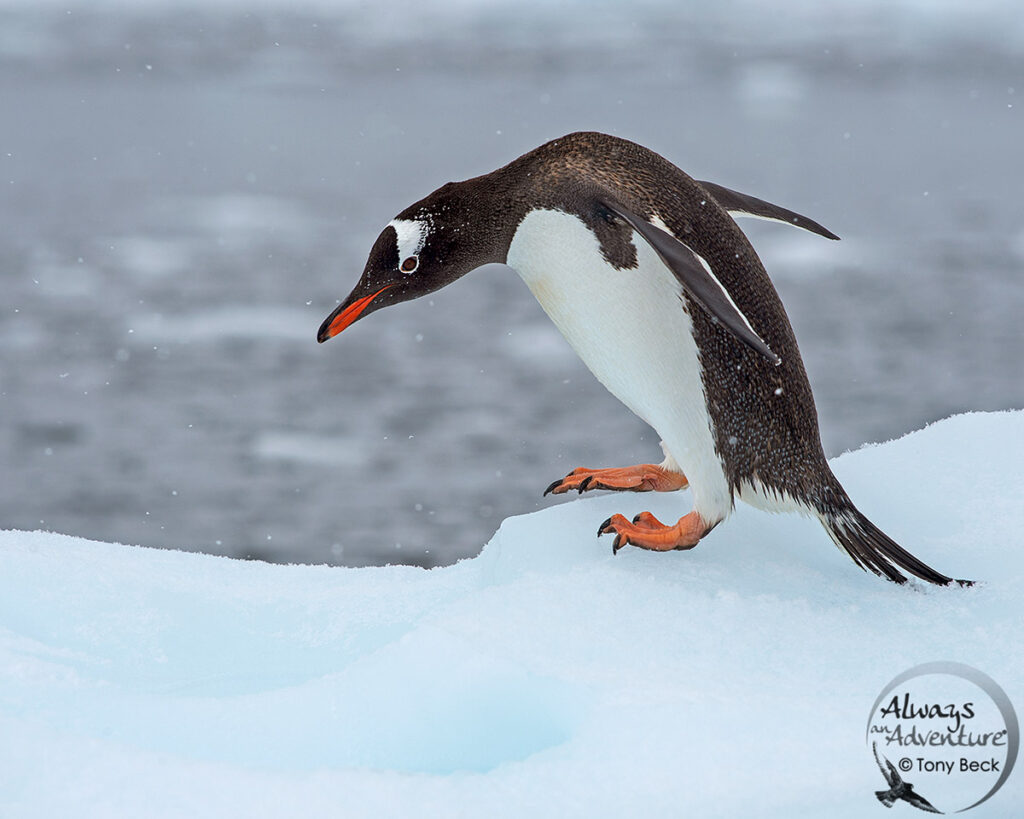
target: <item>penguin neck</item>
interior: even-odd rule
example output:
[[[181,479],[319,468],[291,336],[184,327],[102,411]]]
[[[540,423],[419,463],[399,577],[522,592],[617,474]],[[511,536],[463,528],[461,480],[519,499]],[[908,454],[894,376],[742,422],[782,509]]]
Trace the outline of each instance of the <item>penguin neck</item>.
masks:
[[[524,203],[523,185],[510,165],[492,173],[445,185],[426,200],[405,214],[403,218],[422,218],[437,223],[443,220],[447,232],[459,236],[462,253],[470,254],[469,265],[456,278],[478,267],[492,263],[505,264],[513,237],[519,224],[528,210]]]

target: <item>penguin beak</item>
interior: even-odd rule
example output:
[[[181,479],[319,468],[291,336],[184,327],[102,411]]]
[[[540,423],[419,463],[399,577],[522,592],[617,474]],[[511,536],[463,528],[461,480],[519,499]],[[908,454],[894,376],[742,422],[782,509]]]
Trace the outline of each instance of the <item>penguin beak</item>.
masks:
[[[372,301],[393,285],[389,284],[369,295],[354,299],[355,293],[333,311],[322,324],[317,335],[317,341],[321,343],[338,334],[357,320],[366,310]]]

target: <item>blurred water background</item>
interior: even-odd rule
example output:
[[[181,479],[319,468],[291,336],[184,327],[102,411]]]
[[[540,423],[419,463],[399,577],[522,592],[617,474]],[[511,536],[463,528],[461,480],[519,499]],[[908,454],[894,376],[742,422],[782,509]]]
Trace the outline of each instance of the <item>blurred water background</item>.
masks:
[[[324,346],[314,343],[318,324],[355,283],[373,239],[390,217],[444,182],[490,171],[548,139],[579,128],[601,130],[642,142],[691,173],[802,211],[842,235],[841,244],[765,223],[743,222],[787,304],[814,387],[828,454],[897,436],[952,413],[1024,406],[1024,207],[1024,19],[1017,2],[658,2],[256,3],[2,2],[0,22],[0,528],[58,530],[91,538],[290,562],[443,564],[476,553],[503,518],[564,500],[540,498],[545,485],[571,468],[661,460],[656,437],[589,376],[511,270],[488,267],[429,298],[377,313]]]

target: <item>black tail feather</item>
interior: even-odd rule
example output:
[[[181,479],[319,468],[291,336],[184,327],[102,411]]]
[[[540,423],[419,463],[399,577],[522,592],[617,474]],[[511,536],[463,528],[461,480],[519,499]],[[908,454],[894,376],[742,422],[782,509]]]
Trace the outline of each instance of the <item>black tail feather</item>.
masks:
[[[956,583],[962,586],[971,586],[973,581],[955,580],[933,569],[897,544],[854,507],[850,505],[843,510],[826,513],[822,516],[822,521],[831,538],[841,548],[862,568],[897,583],[905,583],[907,579],[900,569],[931,583],[944,586]]]

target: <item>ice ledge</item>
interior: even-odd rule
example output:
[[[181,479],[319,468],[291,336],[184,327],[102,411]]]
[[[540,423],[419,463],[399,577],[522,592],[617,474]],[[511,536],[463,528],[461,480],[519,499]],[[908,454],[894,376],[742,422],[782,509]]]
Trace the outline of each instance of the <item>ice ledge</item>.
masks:
[[[45,533],[0,532],[0,815],[274,816],[302,807],[302,815],[542,815],[809,814],[828,805],[830,815],[864,815],[879,773],[862,745],[865,712],[885,681],[922,660],[951,659],[983,668],[1024,707],[1024,660],[1015,648],[1024,629],[1024,468],[1024,412],[956,416],[889,443],[846,454],[832,464],[859,507],[905,546],[942,571],[983,581],[977,589],[900,588],[860,571],[832,546],[817,522],[742,508],[693,552],[662,555],[627,549],[613,558],[609,538],[595,538],[596,525],[614,511],[631,515],[645,507],[667,520],[686,511],[687,497],[609,494],[506,520],[479,557],[442,569],[279,566],[180,552],[105,544]],[[1012,778],[997,798],[1003,806],[1019,803],[1024,788]]]

